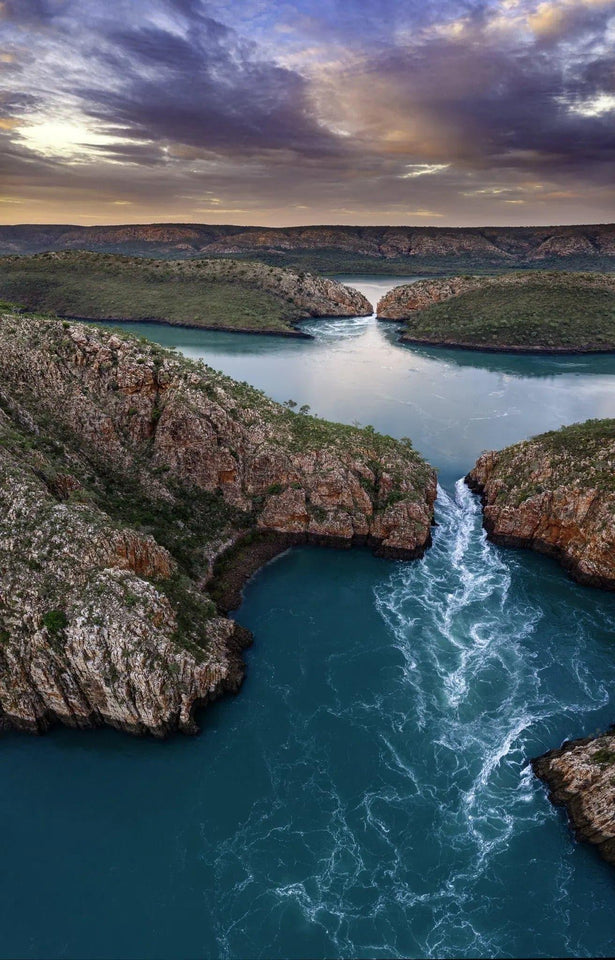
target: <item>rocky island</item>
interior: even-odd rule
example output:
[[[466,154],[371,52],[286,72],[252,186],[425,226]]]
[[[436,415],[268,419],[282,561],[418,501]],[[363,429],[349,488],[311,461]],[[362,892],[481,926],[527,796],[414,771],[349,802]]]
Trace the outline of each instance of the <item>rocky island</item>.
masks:
[[[538,353],[589,353],[615,350],[615,274],[531,271],[495,277],[460,276],[401,285],[388,292],[377,305],[378,319],[404,322],[400,340],[410,343],[447,346],[494,351]]]
[[[239,332],[268,333],[290,336],[308,336],[295,328],[296,322],[311,317],[336,316],[346,317],[370,315],[373,307],[360,292],[333,280],[253,262],[224,259],[179,261],[157,260],[81,251],[67,251],[23,257],[0,257],[0,297],[35,310],[52,311],[63,317],[100,320],[158,321],[170,324]]]
[[[0,316],[0,726],[40,732],[55,722],[77,727],[105,724],[136,733],[195,732],[194,708],[239,686],[244,672],[241,653],[251,636],[224,613],[235,604],[243,581],[263,562],[293,544],[366,545],[385,557],[419,557],[429,544],[436,487],[435,474],[407,442],[290,411],[253,388],[146,341],[55,318],[4,312]]]
[[[470,487],[482,496],[485,526],[490,539],[503,546],[527,547],[559,559],[575,580],[590,586],[615,590],[615,420],[590,420],[541,435],[498,452],[488,452],[482,455],[466,479]],[[548,784],[553,802],[564,805],[579,838],[595,844],[606,859],[615,862],[615,733],[568,742],[533,761],[534,773]]]

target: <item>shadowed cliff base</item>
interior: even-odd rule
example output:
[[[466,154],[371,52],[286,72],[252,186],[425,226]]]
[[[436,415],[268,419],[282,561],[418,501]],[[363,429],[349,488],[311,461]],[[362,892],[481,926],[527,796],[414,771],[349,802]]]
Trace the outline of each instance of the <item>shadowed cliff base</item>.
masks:
[[[310,542],[344,547],[366,543],[385,556],[417,557],[429,543],[436,490],[435,474],[408,442],[290,411],[250,387],[148,342],[57,319],[5,313],[0,320],[0,556],[4,573],[0,609],[0,717],[3,724],[41,733],[53,722],[79,727],[106,724],[137,733],[195,732],[194,708],[239,687],[243,674],[241,651],[249,641],[246,631],[219,613],[255,569],[289,544]]]
[[[411,548],[386,546],[380,540],[355,534],[350,540],[340,537],[323,536],[311,533],[283,533],[271,531],[257,531],[247,534],[217,558],[214,564],[212,578],[208,584],[208,592],[221,612],[227,613],[241,606],[243,587],[256,572],[273,559],[295,546],[308,546],[341,549],[361,548],[370,549],[374,555],[385,559],[406,560],[420,559],[431,544],[431,535],[421,544]]]

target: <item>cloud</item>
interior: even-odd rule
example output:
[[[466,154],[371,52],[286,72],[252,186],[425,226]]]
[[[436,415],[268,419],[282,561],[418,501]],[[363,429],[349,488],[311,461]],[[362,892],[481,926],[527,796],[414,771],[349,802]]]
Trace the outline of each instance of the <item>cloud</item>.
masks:
[[[75,209],[80,217],[122,206],[137,220],[155,212],[171,218],[239,216],[253,222],[307,219],[321,223],[336,217],[403,220],[409,217],[438,217],[457,222],[509,218],[519,206],[519,216],[556,220],[615,214],[612,174],[615,146],[612,112],[615,101],[615,0],[445,0],[434,5],[411,0],[385,0],[378,9],[371,0],[294,0],[293,4],[275,0],[106,0],[5,0],[0,6],[5,39],[0,58],[0,156],[6,193],[38,211]]]
[[[212,151],[224,150],[239,151],[266,149],[298,150],[307,155],[337,150],[337,139],[312,116],[307,94],[307,80],[295,72],[259,58],[255,49],[217,21],[202,17],[183,37],[150,25],[128,30],[112,30],[107,37],[107,50],[100,59],[112,70],[121,70],[122,83],[110,89],[104,84],[83,86],[76,91],[86,106],[86,112],[100,122],[120,125],[134,137],[198,147]]]
[[[423,163],[419,164],[406,164],[407,172],[400,175],[400,179],[410,179],[426,175],[434,175],[446,170],[451,166],[447,163],[441,164],[443,163]]]
[[[379,57],[362,58],[347,68],[324,75],[319,100],[331,123],[351,130],[353,136],[386,154],[412,157],[412,165],[406,164],[410,176],[424,170],[441,169],[450,164],[483,169],[496,163],[521,166],[564,168],[611,164],[615,157],[615,138],[612,125],[601,118],[610,107],[615,86],[615,50],[604,46],[604,38],[615,7],[613,3],[570,5],[576,16],[568,21],[570,33],[560,33],[558,46],[546,50],[524,34],[495,39],[491,33],[492,19],[485,15],[465,18],[459,30],[430,30],[382,52]],[[577,102],[590,105],[585,109],[570,109]]]
[[[601,93],[596,96],[587,100],[574,104],[570,105],[571,111],[585,117],[600,117],[606,114],[615,113],[615,94],[605,93]]]

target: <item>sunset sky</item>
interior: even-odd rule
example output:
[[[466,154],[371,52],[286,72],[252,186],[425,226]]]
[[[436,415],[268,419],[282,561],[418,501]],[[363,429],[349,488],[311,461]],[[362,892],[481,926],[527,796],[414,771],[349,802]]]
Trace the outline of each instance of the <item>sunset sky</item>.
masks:
[[[177,221],[279,225],[309,223],[457,225],[598,222],[615,221],[615,0],[294,0],[5,0],[0,3],[0,222],[98,223]]]

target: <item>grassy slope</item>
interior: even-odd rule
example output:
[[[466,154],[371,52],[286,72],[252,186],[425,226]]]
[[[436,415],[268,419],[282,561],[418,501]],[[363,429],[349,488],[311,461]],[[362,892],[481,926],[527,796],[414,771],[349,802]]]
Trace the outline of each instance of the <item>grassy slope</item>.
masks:
[[[0,261],[0,296],[31,309],[52,311],[62,315],[95,319],[160,320],[175,324],[285,333],[293,332],[292,322],[307,315],[282,297],[257,288],[253,282],[254,264],[245,264],[244,274],[225,280],[223,271],[211,277],[206,264],[187,273],[176,269],[173,263],[158,262],[152,267],[122,259],[114,260],[106,257],[81,259],[77,256],[69,261],[45,257],[33,259],[9,258]]]
[[[485,287],[428,307],[405,322],[403,338],[481,347],[556,350],[598,350],[615,349],[615,281],[611,288],[597,286],[588,276],[560,275],[541,276],[527,275],[527,282],[517,286],[494,282]]]
[[[517,501],[521,502],[533,494],[543,492],[532,479],[536,458],[543,453],[547,453],[554,479],[554,485],[569,485],[588,490],[615,491],[615,478],[612,467],[612,459],[615,446],[615,419],[592,419],[542,434],[500,451],[498,455],[501,475],[505,476],[508,469],[508,487],[502,490],[502,499],[506,501],[507,489],[516,489]],[[519,460],[519,454],[524,454],[525,462]]]

